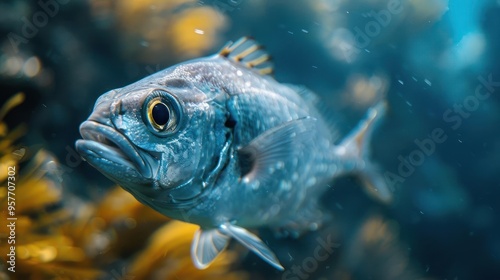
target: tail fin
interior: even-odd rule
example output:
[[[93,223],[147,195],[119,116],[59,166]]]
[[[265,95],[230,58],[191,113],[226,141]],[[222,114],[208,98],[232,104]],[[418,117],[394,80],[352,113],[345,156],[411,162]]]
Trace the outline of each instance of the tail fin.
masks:
[[[353,172],[359,176],[367,192],[375,198],[384,202],[390,202],[392,198],[392,194],[381,173],[377,169],[376,165],[372,163],[369,157],[369,149],[371,137],[374,129],[383,117],[387,107],[386,101],[381,101],[368,111],[366,119],[360,122],[358,126],[343,140],[338,148],[337,153],[348,162],[354,162],[353,166],[355,166]]]

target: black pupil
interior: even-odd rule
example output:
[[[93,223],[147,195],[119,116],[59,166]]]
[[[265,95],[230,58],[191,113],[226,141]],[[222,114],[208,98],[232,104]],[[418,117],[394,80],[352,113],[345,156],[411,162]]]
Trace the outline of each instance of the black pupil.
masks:
[[[158,103],[156,104],[155,104],[152,110],[152,116],[156,124],[162,126],[168,123],[169,119],[169,111],[167,107],[164,103]]]

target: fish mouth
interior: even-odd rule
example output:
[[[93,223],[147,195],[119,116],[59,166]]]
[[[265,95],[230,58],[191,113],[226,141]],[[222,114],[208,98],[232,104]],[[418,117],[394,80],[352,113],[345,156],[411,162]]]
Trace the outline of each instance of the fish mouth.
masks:
[[[77,140],[76,144],[76,148],[80,155],[92,165],[102,172],[107,176],[116,177],[120,176],[119,172],[114,173],[112,169],[102,165],[128,169],[130,171],[138,173],[144,178],[150,179],[154,176],[152,167],[153,157],[144,153],[140,153],[138,149],[121,133],[112,127],[100,123],[95,121],[90,120],[84,122],[80,127],[80,133],[83,139]]]

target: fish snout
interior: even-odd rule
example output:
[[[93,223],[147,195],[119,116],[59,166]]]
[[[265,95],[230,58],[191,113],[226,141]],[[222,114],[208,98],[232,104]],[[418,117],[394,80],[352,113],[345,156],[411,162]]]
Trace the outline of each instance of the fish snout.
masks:
[[[111,120],[110,107],[109,103],[105,102],[100,102],[102,103],[96,103],[96,104],[93,111],[89,117],[88,119],[89,121],[93,121],[104,125],[111,126],[112,124]]]

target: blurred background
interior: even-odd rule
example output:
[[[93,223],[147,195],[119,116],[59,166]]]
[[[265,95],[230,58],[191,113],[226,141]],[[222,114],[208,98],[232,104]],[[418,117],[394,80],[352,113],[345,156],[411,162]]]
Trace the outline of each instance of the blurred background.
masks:
[[[0,279],[458,279],[500,279],[500,178],[497,173],[500,166],[500,54],[500,0],[318,0],[314,1],[254,0],[156,0],[134,1],[102,0],[63,0],[17,1],[1,0],[0,5],[0,179],[1,222],[0,231]],[[394,194],[395,200],[387,206],[368,198],[355,179],[347,177],[332,182],[321,202],[333,218],[327,225],[298,239],[277,239],[266,229],[260,229],[259,234],[277,254],[285,267],[285,273],[275,270],[237,244],[233,244],[208,270],[195,270],[190,260],[189,247],[196,226],[169,220],[143,206],[79,158],[74,149],[79,125],[90,113],[97,97],[111,89],[121,87],[176,63],[217,52],[227,41],[250,35],[263,44],[274,59],[276,79],[281,82],[304,85],[316,92],[337,116],[339,130],[345,134],[356,125],[368,108],[381,98],[388,99],[389,111],[372,142],[372,153]],[[17,166],[16,205],[16,273],[9,271],[7,213],[7,166]],[[325,250],[327,257],[317,257],[317,250]],[[325,243],[335,243],[334,249],[325,247]]]

